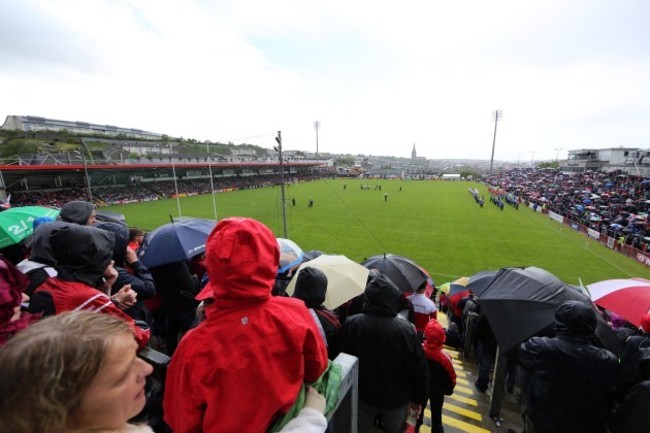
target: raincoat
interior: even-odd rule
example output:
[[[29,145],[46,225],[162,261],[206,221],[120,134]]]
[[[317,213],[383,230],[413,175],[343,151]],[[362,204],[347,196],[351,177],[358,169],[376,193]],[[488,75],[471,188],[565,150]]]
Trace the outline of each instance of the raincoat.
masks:
[[[111,233],[91,227],[69,224],[54,230],[49,238],[53,253],[58,259],[56,267],[59,275],[50,278],[36,289],[29,306],[30,313],[59,314],[65,311],[76,310],[86,310],[111,314],[124,320],[130,324],[140,348],[145,346],[151,335],[134,324],[133,319],[117,308],[106,294],[97,289],[103,282],[103,274],[111,261],[114,237]]]
[[[614,372],[617,366],[617,358],[608,350],[591,345],[588,340],[594,335],[597,321],[594,311],[588,306],[577,301],[567,301],[558,307],[555,314],[555,325],[558,337],[534,337],[521,344],[519,352],[521,365],[529,370],[528,403],[527,411],[536,433],[604,433],[613,397]]]
[[[385,275],[379,275],[370,281],[364,292],[363,312],[347,318],[341,333],[341,351],[359,357],[359,399],[371,405],[385,409],[395,409],[406,405],[410,402],[420,403],[426,399],[428,390],[428,374],[426,361],[421,342],[413,325],[407,321],[396,317],[399,310],[401,292]]]
[[[219,222],[206,242],[206,259],[209,282],[197,298],[202,299],[213,298],[214,302],[206,308],[206,319],[183,337],[171,361],[168,370],[164,403],[165,420],[175,433],[202,432],[206,433],[243,431],[264,432],[274,419],[290,409],[303,384],[317,379],[327,368],[327,351],[314,321],[303,302],[296,299],[270,296],[279,261],[279,247],[274,235],[266,226],[249,218],[227,218]]]

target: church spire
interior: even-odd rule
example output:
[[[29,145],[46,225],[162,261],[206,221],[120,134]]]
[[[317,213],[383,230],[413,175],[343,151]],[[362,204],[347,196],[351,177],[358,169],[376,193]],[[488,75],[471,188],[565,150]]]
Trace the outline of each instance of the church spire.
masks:
[[[415,146],[415,142],[413,143],[412,156],[411,154],[412,160],[415,160],[417,157],[416,147]]]

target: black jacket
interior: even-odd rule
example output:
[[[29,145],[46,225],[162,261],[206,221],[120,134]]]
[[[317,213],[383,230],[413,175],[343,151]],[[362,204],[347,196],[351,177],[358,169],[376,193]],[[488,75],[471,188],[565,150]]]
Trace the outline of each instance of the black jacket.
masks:
[[[371,405],[386,409],[394,409],[405,405],[409,402],[422,402],[428,397],[428,369],[421,343],[412,324],[396,317],[398,311],[401,294],[399,290],[387,277],[380,275],[371,280],[365,290],[363,312],[347,318],[341,333],[341,351],[359,357],[359,399]]]
[[[605,349],[594,346],[588,342],[596,326],[596,317],[590,307],[576,303],[569,312],[571,316],[559,324],[556,311],[557,336],[553,338],[545,337],[534,337],[521,345],[519,353],[521,366],[529,370],[528,401],[527,412],[533,422],[536,433],[604,433],[613,398],[613,386],[617,360],[613,354]]]
[[[325,337],[328,350],[328,358],[333,361],[340,352],[339,343],[339,337],[341,329],[341,324],[336,314],[322,305],[326,298],[328,283],[326,275],[320,270],[316,268],[307,266],[298,273],[293,297],[303,300],[307,308],[314,311],[323,330]]]
[[[132,289],[137,293],[137,300],[136,304],[125,311],[128,315],[137,320],[145,320],[144,307],[143,301],[152,297],[156,294],[156,289],[153,277],[150,271],[139,260],[132,263],[127,264],[125,259],[126,252],[128,245],[128,228],[120,224],[108,222],[103,222],[96,225],[96,227],[114,234],[115,240],[113,251],[114,266],[118,273],[118,277],[111,289],[111,293],[116,294],[125,284],[130,284]],[[126,264],[130,267],[132,271],[131,273],[125,268]]]
[[[644,380],[631,388],[627,394],[622,404],[614,414],[611,421],[610,430],[613,433],[646,433],[650,431],[650,392],[650,380]]]

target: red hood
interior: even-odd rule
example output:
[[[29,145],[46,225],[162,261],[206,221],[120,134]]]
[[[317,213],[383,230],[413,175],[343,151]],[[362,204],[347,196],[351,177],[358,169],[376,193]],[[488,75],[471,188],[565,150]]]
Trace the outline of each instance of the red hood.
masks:
[[[431,319],[427,324],[424,330],[425,340],[424,346],[426,351],[427,348],[431,350],[441,350],[446,339],[446,335],[444,329],[436,319]]]
[[[196,299],[203,299],[214,297],[216,306],[231,303],[239,304],[244,300],[261,300],[270,298],[279,260],[279,247],[275,237],[269,228],[260,222],[249,218],[231,217],[220,221],[210,234],[206,243],[206,262],[209,282]]]

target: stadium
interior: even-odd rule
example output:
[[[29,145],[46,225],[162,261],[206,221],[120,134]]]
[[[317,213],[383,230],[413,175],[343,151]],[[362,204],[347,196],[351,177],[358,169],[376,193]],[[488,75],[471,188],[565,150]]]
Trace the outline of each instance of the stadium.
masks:
[[[109,139],[94,137],[82,140],[78,152],[54,153],[20,158],[33,164],[3,164],[0,171],[6,207],[37,206],[62,207],[67,201],[82,200],[98,204],[98,210],[123,216],[127,224],[152,232],[171,221],[197,218],[214,221],[237,215],[253,218],[266,224],[278,238],[289,238],[306,251],[344,256],[359,264],[374,256],[394,254],[407,257],[426,270],[432,287],[453,286],[481,272],[538,267],[579,292],[600,281],[615,279],[650,278],[648,215],[650,208],[650,182],[645,177],[621,170],[617,165],[583,166],[580,171],[517,167],[468,180],[458,175],[421,177],[387,173],[357,172],[344,176],[329,163],[316,159],[210,155],[197,156],[184,153],[181,143],[166,146],[141,144],[144,154],[141,158],[103,158],[91,149],[94,142]],[[442,420],[448,432],[486,432],[494,426],[520,428],[519,405],[515,395],[498,392],[504,378],[494,365],[493,389],[488,395],[471,385],[479,373],[472,360],[472,347],[448,347],[459,376],[455,393],[444,401]],[[347,400],[330,422],[346,424],[354,410]],[[141,131],[131,130],[136,135],[118,141],[144,140]],[[447,316],[440,314],[439,321],[448,327]],[[632,164],[644,165],[637,153]],[[566,162],[576,168],[576,157]],[[87,126],[94,132],[102,126]],[[76,123],[77,132],[86,125]],[[60,128],[71,127],[60,121]],[[128,129],[118,128],[123,135]]]

